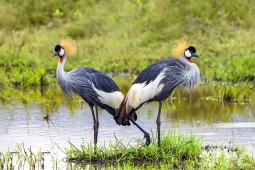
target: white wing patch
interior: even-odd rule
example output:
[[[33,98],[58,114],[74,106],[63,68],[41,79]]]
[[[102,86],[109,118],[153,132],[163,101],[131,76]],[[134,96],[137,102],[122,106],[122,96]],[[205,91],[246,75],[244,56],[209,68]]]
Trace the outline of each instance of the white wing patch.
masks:
[[[107,105],[113,108],[118,109],[120,104],[123,100],[124,99],[124,95],[119,91],[117,91],[109,93],[99,90],[98,89],[94,87],[94,86],[93,84],[93,88],[99,96],[99,99],[102,103]]]
[[[165,84],[161,84],[159,85],[160,82],[164,76],[165,71],[163,70],[157,77],[155,80],[150,82],[145,87],[145,83],[141,83],[133,84],[128,92],[126,100],[127,103],[126,108],[127,106],[126,110],[129,111],[130,109],[130,107],[135,108],[136,108],[141,104],[155,97],[162,89],[164,85]]]

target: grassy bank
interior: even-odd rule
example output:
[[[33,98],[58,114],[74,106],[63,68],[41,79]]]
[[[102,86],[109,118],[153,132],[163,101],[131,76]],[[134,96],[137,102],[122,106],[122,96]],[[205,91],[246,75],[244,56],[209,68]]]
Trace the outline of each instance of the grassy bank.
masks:
[[[210,145],[212,144],[202,145],[202,139],[192,134],[187,135],[183,135],[178,131],[174,131],[172,132],[164,132],[162,136],[161,151],[160,153],[159,150],[156,138],[152,133],[152,142],[149,146],[145,146],[141,140],[135,139],[131,142],[136,143],[126,145],[117,139],[115,142],[111,143],[107,147],[106,145],[97,147],[96,153],[94,153],[93,144],[83,144],[79,147],[75,146],[70,142],[70,149],[67,149],[66,155],[69,162],[75,162],[82,167],[86,165],[102,165],[103,167],[123,169],[190,169],[252,169],[255,165],[254,153],[250,153],[243,147],[239,147],[232,144],[227,146],[223,145]]]
[[[202,139],[192,134],[187,135],[183,135],[178,131],[174,131],[172,132],[164,132],[162,136],[162,140],[160,152],[157,143],[156,137],[152,135],[152,142],[149,146],[145,146],[142,140],[134,139],[133,144],[124,145],[124,144],[116,138],[116,142],[110,143],[109,146],[101,146],[97,147],[96,153],[94,153],[93,144],[83,144],[79,147],[75,146],[70,142],[70,150],[69,148],[66,153],[68,162],[75,162],[83,166],[87,164],[102,164],[110,166],[116,166],[121,169],[169,169],[218,169],[252,169],[255,165],[254,154],[249,152],[243,147],[241,148],[234,145],[225,146],[223,145],[202,145]]]
[[[179,132],[175,132],[171,133],[167,133],[163,134],[161,146],[161,150],[159,151],[157,142],[156,138],[152,135],[152,143],[147,147],[144,143],[142,139],[134,139],[134,141],[129,141],[135,143],[134,145],[127,145],[117,139],[112,143],[109,144],[109,146],[99,146],[96,148],[96,152],[94,152],[94,144],[90,143],[89,145],[83,144],[81,145],[81,149],[79,149],[70,142],[70,149],[66,151],[68,161],[74,161],[82,163],[114,163],[112,164],[120,163],[131,162],[135,164],[141,164],[152,163],[156,164],[160,163],[169,163],[175,167],[184,166],[188,166],[191,164],[195,166],[199,165],[199,156],[202,152],[202,142],[193,135],[186,136],[182,136]]]
[[[162,136],[161,151],[160,153],[159,150],[156,138],[152,133],[152,143],[146,147],[141,139],[133,139],[129,144],[125,144],[120,140],[117,139],[108,145],[99,145],[94,153],[93,143],[83,143],[79,146],[75,146],[70,141],[70,147],[64,151],[64,148],[57,148],[66,153],[67,169],[84,169],[85,167],[89,169],[93,168],[100,169],[156,169],[215,169],[219,170],[224,169],[251,169],[255,166],[254,153],[250,152],[250,153],[243,147],[239,147],[232,144],[227,146],[223,145],[214,145],[210,144],[202,145],[202,139],[192,134],[183,135],[177,130],[170,132],[164,132]],[[50,151],[44,152],[40,150],[35,152],[32,148],[25,148],[23,143],[16,146],[18,148],[13,152],[8,151],[0,153],[0,168],[12,168],[17,167],[20,169],[24,169],[24,167],[37,168],[38,169],[51,166],[47,160],[50,155],[52,166],[58,170],[58,165],[64,166],[57,154]],[[44,165],[46,161],[48,165]]]
[[[255,76],[254,63],[255,26],[253,20],[254,2],[250,0],[246,1],[229,1],[223,2],[210,0],[205,2],[201,0],[196,1],[154,0],[146,0],[126,1],[122,0],[102,1],[91,0],[87,1],[69,1],[64,3],[58,0],[50,0],[39,5],[31,0],[18,1],[10,0],[2,0],[0,4],[0,69],[1,87],[12,86],[22,86],[55,84],[55,69],[57,65],[57,58],[52,58],[51,55],[55,46],[63,36],[71,36],[78,41],[79,50],[76,58],[69,58],[65,67],[67,71],[78,66],[86,66],[95,68],[103,72],[127,72],[136,74],[149,65],[154,62],[170,57],[170,51],[173,41],[182,37],[186,38],[190,44],[196,47],[198,52],[203,58],[194,60],[200,67],[203,79],[207,81],[219,80],[236,82],[243,81],[253,81]]]

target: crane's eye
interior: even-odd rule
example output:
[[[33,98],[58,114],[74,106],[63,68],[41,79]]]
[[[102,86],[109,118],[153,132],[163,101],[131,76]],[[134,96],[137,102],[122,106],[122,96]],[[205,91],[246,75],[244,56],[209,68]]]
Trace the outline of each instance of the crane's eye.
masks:
[[[55,52],[58,52],[61,48],[61,46],[60,45],[56,45],[55,48]]]

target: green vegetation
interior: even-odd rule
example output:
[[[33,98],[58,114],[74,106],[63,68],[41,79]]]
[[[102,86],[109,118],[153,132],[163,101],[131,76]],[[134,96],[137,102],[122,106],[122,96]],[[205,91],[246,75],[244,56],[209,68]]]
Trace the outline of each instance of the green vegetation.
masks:
[[[219,99],[226,101],[249,101],[252,95],[253,90],[253,86],[252,84],[248,82],[249,83],[235,84],[231,84],[223,83],[217,84],[215,85],[218,90],[218,94],[216,95],[220,98]]]
[[[63,101],[63,96],[60,90],[42,90],[34,89],[27,94],[27,89],[17,90],[8,87],[19,87],[51,85],[56,84],[55,72],[58,59],[51,57],[54,48],[59,42],[62,37],[71,36],[77,40],[79,48],[77,56],[68,58],[65,68],[68,71],[79,66],[92,67],[106,73],[115,72],[115,73],[124,72],[136,74],[152,63],[161,60],[171,57],[170,52],[173,41],[182,37],[186,38],[189,44],[194,45],[197,49],[197,53],[201,55],[202,59],[194,59],[201,71],[202,81],[207,82],[220,81],[224,83],[215,85],[218,90],[212,97],[222,100],[249,100],[252,92],[255,76],[255,34],[254,14],[255,8],[255,2],[251,0],[241,1],[165,0],[114,0],[110,1],[90,0],[70,0],[65,2],[58,0],[50,0],[38,3],[32,0],[0,0],[0,99],[3,104],[15,98],[28,107],[29,103],[39,98],[43,109],[41,117],[48,120],[52,112],[56,111],[58,107]],[[220,169],[225,166],[230,169],[252,169],[255,165],[253,156],[247,154],[244,148],[230,153],[221,152],[205,153],[201,144],[201,139],[196,139],[193,135],[183,136],[176,132],[174,133],[166,133],[163,137],[162,156],[157,151],[157,145],[155,141],[148,147],[141,147],[141,141],[137,140],[137,146],[126,146],[119,141],[109,146],[98,146],[96,154],[92,152],[92,145],[81,144],[81,149],[77,148],[70,143],[71,148],[67,153],[70,159],[84,158],[84,161],[91,162],[95,157],[98,161],[115,160],[128,163],[115,165],[120,168],[127,169],[159,169],[158,162],[163,160],[164,164],[159,168],[178,167],[209,169]],[[11,157],[9,152],[0,155],[0,166],[7,166],[3,160],[10,161]],[[134,167],[134,161],[139,163],[140,159],[148,161],[154,160],[154,164],[144,164]],[[129,88],[131,83],[125,79],[125,83],[122,88],[124,92]],[[70,110],[78,106],[70,102]],[[245,82],[242,86],[232,84],[241,82]],[[124,80],[115,78],[118,84]],[[27,159],[32,165],[34,160]],[[54,101],[48,101],[54,95]]]
[[[116,139],[117,142],[111,143],[107,146],[98,146],[94,154],[93,143],[86,144],[82,143],[79,149],[70,142],[70,149],[67,149],[66,155],[69,162],[75,162],[83,166],[87,164],[102,164],[107,167],[116,166],[120,169],[162,169],[166,168],[189,169],[250,169],[255,166],[255,161],[252,154],[248,154],[244,147],[240,149],[236,146],[230,146],[210,145],[202,146],[202,140],[196,137],[192,134],[188,135],[182,135],[177,131],[171,132],[163,133],[162,139],[161,152],[160,152],[155,138],[152,134],[152,142],[149,146],[145,146],[144,143],[139,140],[135,139],[135,144],[127,146],[120,141]]]
[[[77,40],[79,48],[78,54],[73,58],[69,58],[65,67],[67,71],[78,66],[86,66],[95,68],[103,72],[127,72],[136,74],[152,63],[170,57],[170,51],[173,41],[182,37],[186,38],[190,44],[196,47],[198,52],[203,58],[193,60],[199,65],[202,75],[203,81],[221,80],[227,82],[253,81],[255,76],[254,63],[255,26],[253,22],[254,4],[253,0],[243,1],[204,1],[200,0],[196,1],[154,0],[146,0],[126,1],[122,0],[102,1],[95,0],[81,1],[69,1],[64,3],[59,0],[50,0],[38,4],[31,0],[16,1],[12,0],[2,0],[0,4],[0,76],[1,80],[0,87],[13,86],[47,85],[56,83],[55,76],[55,69],[57,65],[57,58],[52,58],[53,49],[62,37],[71,36]]]
[[[79,148],[75,146],[69,141],[71,147],[66,150],[67,169],[82,169],[86,167],[88,168],[117,169],[129,170],[130,169],[197,169],[215,169],[219,170],[224,169],[252,169],[255,165],[254,153],[249,153],[244,147],[240,147],[230,144],[228,146],[208,144],[204,146],[202,144],[202,139],[197,137],[192,134],[183,135],[177,130],[170,132],[165,132],[162,134],[161,153],[157,145],[156,137],[152,135],[152,142],[149,146],[145,146],[143,141],[139,139],[134,139],[127,145],[117,139],[113,142],[110,142],[109,145],[98,146],[95,154],[92,142],[88,144],[82,143]],[[17,149],[13,152],[8,151],[4,152],[0,152],[0,169],[14,169],[15,167],[19,169],[26,169],[30,166],[30,169],[40,168],[44,169],[46,158],[47,160],[49,155],[51,158],[52,168],[57,169],[61,161],[58,154],[50,151],[44,152],[40,150],[36,151],[31,148],[25,148],[23,143],[17,145]],[[55,147],[54,152],[56,152],[56,145],[54,145],[51,150]],[[48,163],[47,166],[51,166]]]
[[[180,164],[184,166],[191,164],[196,166],[199,161],[199,156],[202,152],[202,141],[197,139],[194,135],[184,136],[181,135],[180,132],[174,132],[172,133],[163,133],[162,138],[161,149],[159,152],[157,141],[152,134],[152,141],[149,146],[145,146],[143,140],[136,140],[136,145],[127,145],[127,146],[117,139],[114,143],[110,143],[109,146],[98,146],[95,153],[93,147],[94,146],[91,142],[89,145],[82,144],[80,149],[76,148],[70,141],[70,149],[66,152],[69,162],[74,160],[83,163],[99,162],[103,163],[112,162],[117,162],[121,163],[126,162],[147,163],[158,163],[160,162],[173,164],[171,165],[178,168]]]
[[[29,169],[35,169],[36,165],[40,167],[39,169],[44,169],[44,159],[45,155],[50,154],[52,153],[48,152],[42,152],[41,150],[37,151],[38,152],[33,151],[31,147],[26,149],[24,146],[24,143],[22,143],[17,145],[17,148],[15,152],[10,152],[9,150],[4,153],[1,153],[0,151],[0,169],[8,169],[12,170],[16,168],[14,167],[18,167],[18,169],[24,169],[28,168],[25,166],[28,165],[29,167]],[[55,163],[57,162],[52,162]]]

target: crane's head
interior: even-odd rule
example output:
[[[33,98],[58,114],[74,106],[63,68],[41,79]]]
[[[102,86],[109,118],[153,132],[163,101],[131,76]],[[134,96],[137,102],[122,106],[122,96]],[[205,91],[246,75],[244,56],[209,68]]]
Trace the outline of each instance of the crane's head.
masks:
[[[172,51],[172,55],[176,57],[182,57],[182,56],[190,62],[192,62],[191,59],[192,57],[196,57],[200,58],[200,56],[196,54],[196,50],[195,47],[191,46],[189,46],[188,48],[187,43],[184,39],[179,39],[181,40],[176,41],[173,46]]]
[[[55,46],[55,51],[52,56],[56,56],[63,57],[65,54],[64,48],[62,46],[58,45]]]
[[[55,47],[55,51],[52,56],[59,56],[60,58],[61,59],[65,56],[65,54],[69,56],[74,56],[77,52],[77,45],[76,41],[71,38],[72,37],[66,37],[68,38],[63,38],[60,43],[60,45],[56,45]],[[61,61],[63,60],[59,60]]]
[[[192,62],[191,59],[193,57],[194,57],[200,58],[200,56],[196,54],[196,50],[195,47],[191,46],[190,46],[186,49],[185,49],[184,53],[184,57],[190,62]]]

